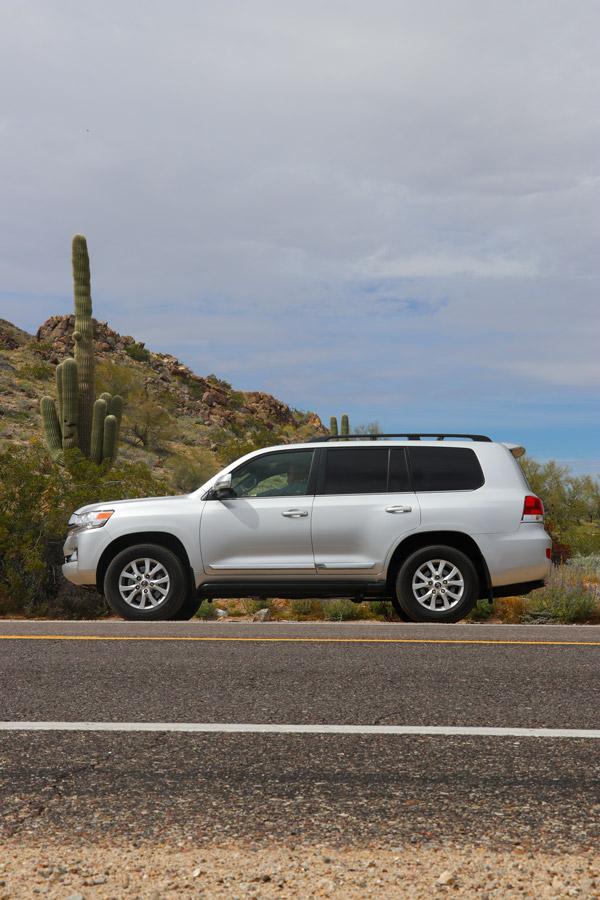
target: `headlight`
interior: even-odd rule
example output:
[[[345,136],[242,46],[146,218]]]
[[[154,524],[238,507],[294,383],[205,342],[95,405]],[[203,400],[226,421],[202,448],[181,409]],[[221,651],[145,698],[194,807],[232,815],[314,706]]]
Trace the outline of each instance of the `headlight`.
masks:
[[[69,529],[73,529],[96,528],[104,526],[113,514],[114,510],[96,510],[80,514],[74,513],[69,520],[68,525]]]

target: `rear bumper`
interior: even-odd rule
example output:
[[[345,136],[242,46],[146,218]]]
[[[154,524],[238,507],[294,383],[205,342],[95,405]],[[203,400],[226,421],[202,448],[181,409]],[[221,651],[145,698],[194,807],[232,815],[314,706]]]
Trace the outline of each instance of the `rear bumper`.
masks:
[[[475,536],[488,567],[492,588],[495,594],[500,587],[509,589],[514,586],[542,581],[548,577],[552,564],[546,553],[551,547],[551,540],[541,523],[523,523],[515,532],[496,534],[483,534]]]

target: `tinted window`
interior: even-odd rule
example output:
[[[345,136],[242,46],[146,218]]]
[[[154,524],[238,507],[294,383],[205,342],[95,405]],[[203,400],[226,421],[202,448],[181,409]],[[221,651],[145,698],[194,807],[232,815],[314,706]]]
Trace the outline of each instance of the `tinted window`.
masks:
[[[387,448],[368,448],[347,449],[327,449],[326,454],[324,483],[322,493],[333,494],[381,493],[386,492],[387,484],[388,458],[389,452]]]
[[[305,495],[307,491],[313,454],[312,450],[286,451],[261,455],[242,465],[232,473],[232,489],[237,497],[269,497]]]
[[[414,490],[423,491],[473,490],[484,484],[484,477],[478,460],[474,451],[466,448],[432,447],[408,447],[408,452]]]
[[[408,492],[412,490],[410,483],[404,447],[390,450],[389,478],[388,491],[396,493]]]

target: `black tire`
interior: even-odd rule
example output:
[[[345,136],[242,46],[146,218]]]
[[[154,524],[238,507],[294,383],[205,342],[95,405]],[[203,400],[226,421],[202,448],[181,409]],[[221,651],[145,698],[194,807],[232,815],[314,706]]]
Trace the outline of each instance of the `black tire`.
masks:
[[[403,612],[412,622],[429,622],[450,623],[459,621],[466,616],[476,603],[479,592],[478,576],[473,562],[466,554],[452,547],[441,545],[434,545],[418,550],[405,560],[398,573],[396,580],[396,590],[392,600],[395,610]],[[431,579],[415,590],[413,588],[413,581],[421,567],[431,574]],[[429,590],[439,592],[433,597],[426,597]],[[424,602],[419,602],[416,593],[420,593],[424,598]],[[438,579],[434,577],[433,571],[441,572]],[[458,570],[458,575],[452,574],[453,566]],[[451,592],[456,592],[457,599],[449,596]],[[458,578],[462,583],[462,587],[454,583]],[[451,575],[449,579],[444,580],[443,574]],[[444,603],[451,604],[449,608],[443,608]],[[443,561],[449,565],[442,566]],[[430,561],[434,568],[429,567]]]
[[[182,621],[189,621],[195,616],[202,602],[203,598],[197,597],[194,593],[190,592],[188,596],[184,601],[177,613],[171,617],[173,620]]]
[[[135,621],[156,621],[173,619],[189,597],[189,585],[184,566],[179,557],[170,550],[162,546],[153,544],[141,544],[127,548],[116,555],[107,568],[104,581],[105,596],[112,609],[123,618]],[[155,602],[155,606],[138,607],[127,602],[123,597],[119,586],[122,575],[129,565],[133,567],[130,572],[136,569],[143,575],[141,580],[135,576],[135,581],[140,581],[140,591],[145,571],[144,560],[150,560],[160,565],[167,576],[159,590],[149,586],[155,582],[145,582],[150,598],[145,598],[144,603]],[[124,576],[126,589],[135,584],[133,575],[128,574]],[[168,590],[163,599],[156,600],[158,591]],[[133,597],[133,603],[137,602],[137,598]]]

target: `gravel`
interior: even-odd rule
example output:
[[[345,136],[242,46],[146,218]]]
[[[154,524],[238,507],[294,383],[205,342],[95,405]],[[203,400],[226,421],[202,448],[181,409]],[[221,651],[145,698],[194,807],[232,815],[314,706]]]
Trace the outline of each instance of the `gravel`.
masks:
[[[132,897],[159,900],[170,898],[312,897],[375,898],[397,897],[424,898],[439,896],[494,898],[530,897],[541,898],[600,898],[600,856],[596,852],[572,854],[531,853],[520,847],[508,853],[468,846],[456,847],[399,846],[391,848],[344,848],[302,844],[267,848],[232,843],[208,848],[182,844],[106,844],[87,846],[10,842],[0,845],[0,900],[43,896],[65,900]]]

